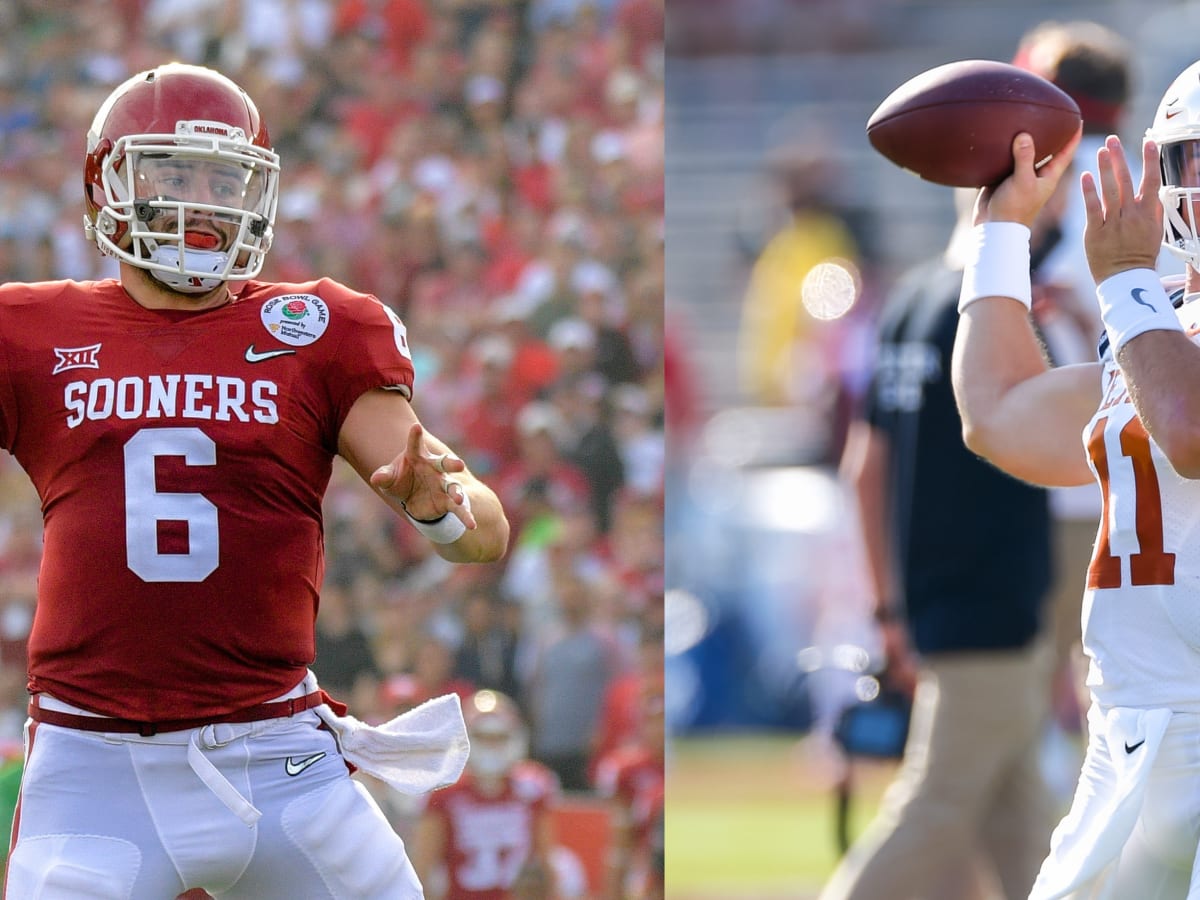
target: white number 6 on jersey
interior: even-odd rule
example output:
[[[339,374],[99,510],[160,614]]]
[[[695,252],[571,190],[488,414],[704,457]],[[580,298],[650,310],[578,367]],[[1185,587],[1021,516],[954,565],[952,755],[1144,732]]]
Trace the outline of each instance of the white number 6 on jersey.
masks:
[[[139,430],[124,446],[127,566],[145,582],[201,582],[217,568],[219,559],[218,509],[200,493],[158,492],[155,480],[155,459],[163,456],[182,457],[187,466],[208,466],[216,464],[216,444],[198,428],[160,428]],[[186,554],[162,554],[158,548],[158,529],[161,521],[184,521],[187,525],[188,549]]]

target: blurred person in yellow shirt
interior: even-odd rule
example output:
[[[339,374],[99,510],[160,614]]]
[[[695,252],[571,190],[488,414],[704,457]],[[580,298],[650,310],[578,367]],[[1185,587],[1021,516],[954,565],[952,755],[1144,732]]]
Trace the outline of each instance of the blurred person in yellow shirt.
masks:
[[[837,184],[834,161],[815,144],[806,143],[776,153],[768,165],[789,217],[784,225],[767,241],[753,265],[743,303],[738,352],[739,385],[747,401],[764,406],[810,402],[834,365],[822,344],[821,325],[846,313],[857,297],[857,242],[830,195],[830,187]]]

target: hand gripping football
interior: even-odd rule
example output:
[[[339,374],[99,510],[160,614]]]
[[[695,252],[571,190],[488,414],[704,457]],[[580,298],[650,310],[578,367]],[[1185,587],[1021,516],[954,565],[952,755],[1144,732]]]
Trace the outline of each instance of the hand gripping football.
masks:
[[[996,184],[1012,172],[1011,144],[1014,137],[1022,131],[1032,134],[1039,163],[1050,157],[1068,142],[1082,121],[1078,106],[1069,95],[1044,78],[1013,65],[989,60],[963,60],[935,67],[910,79],[887,96],[869,118],[866,129],[871,145],[887,159],[933,183],[962,187],[982,187]]]

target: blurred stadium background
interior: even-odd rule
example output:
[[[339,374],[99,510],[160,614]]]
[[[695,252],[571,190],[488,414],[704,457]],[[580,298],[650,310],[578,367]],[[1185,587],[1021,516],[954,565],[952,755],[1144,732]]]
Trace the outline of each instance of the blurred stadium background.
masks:
[[[1017,3],[953,0],[668,0],[666,142],[666,287],[669,447],[666,574],[666,660],[669,737],[667,813],[667,896],[676,898],[814,896],[839,857],[834,783],[847,771],[829,735],[836,712],[862,689],[876,652],[852,516],[833,473],[845,417],[865,384],[876,304],[900,270],[943,249],[954,219],[952,193],[893,167],[871,149],[863,130],[870,112],[895,86],[929,67],[967,57],[1010,61],[1021,34],[1042,21],[1095,20],[1127,37],[1134,50],[1134,92],[1122,137],[1138,143],[1168,82],[1196,56],[1200,3],[1135,0]],[[803,192],[850,235],[835,255],[818,227],[797,239],[790,286],[794,322],[781,314],[764,333],[749,336],[744,299],[770,240],[787,222],[787,200]],[[869,816],[892,766],[886,761],[856,761],[850,836]],[[767,348],[773,338],[791,374],[767,386],[738,347]],[[841,269],[805,282],[810,264],[834,254]]]
[[[588,766],[583,784],[569,784],[561,811],[560,858],[569,897],[601,894],[614,804],[592,781],[600,756],[640,734],[641,698],[661,695],[661,643],[663,602],[663,2],[656,0],[5,0],[0,15],[0,277],[10,281],[113,276],[116,267],[83,240],[82,167],[86,131],[101,100],[127,76],[171,59],[214,66],[240,83],[256,100],[283,161],[282,192],[275,242],[262,277],[300,281],[327,275],[381,298],[404,318],[415,357],[417,413],[501,493],[514,527],[511,554],[493,567],[446,565],[341,464],[335,470],[326,503],[327,578],[318,624],[318,677],[361,718],[379,722],[436,694],[491,688],[512,694],[530,720],[533,753],[581,755]],[[11,458],[0,454],[0,746],[8,763],[0,774],[0,823],[11,822],[25,712],[25,644],[35,603],[41,532],[38,499]],[[553,669],[565,635],[565,596],[587,612],[570,630],[597,665]],[[396,829],[411,840],[420,805],[371,784]],[[577,722],[543,713],[565,703]]]

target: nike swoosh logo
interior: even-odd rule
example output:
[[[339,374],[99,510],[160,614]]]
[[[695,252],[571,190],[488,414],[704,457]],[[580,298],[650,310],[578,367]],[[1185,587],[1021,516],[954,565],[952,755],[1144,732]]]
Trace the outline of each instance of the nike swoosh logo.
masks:
[[[292,349],[284,349],[268,351],[256,351],[254,345],[252,344],[246,349],[244,357],[248,363],[256,363],[282,356],[294,354],[296,351]]]
[[[1136,288],[1131,291],[1131,298],[1139,304],[1153,311],[1157,311],[1153,305],[1147,301],[1142,299],[1141,295],[1147,292],[1141,288]]]
[[[1145,739],[1143,739],[1132,745],[1127,742],[1125,744],[1125,750],[1127,754],[1131,754],[1135,751],[1141,746],[1145,743]]]
[[[1182,113],[1185,110],[1179,109],[1175,109],[1173,110],[1169,110],[1165,113],[1164,118],[1169,120]]]
[[[288,776],[297,776],[309,767],[326,756],[326,752],[323,751],[297,760],[289,756],[285,761],[285,769]]]

